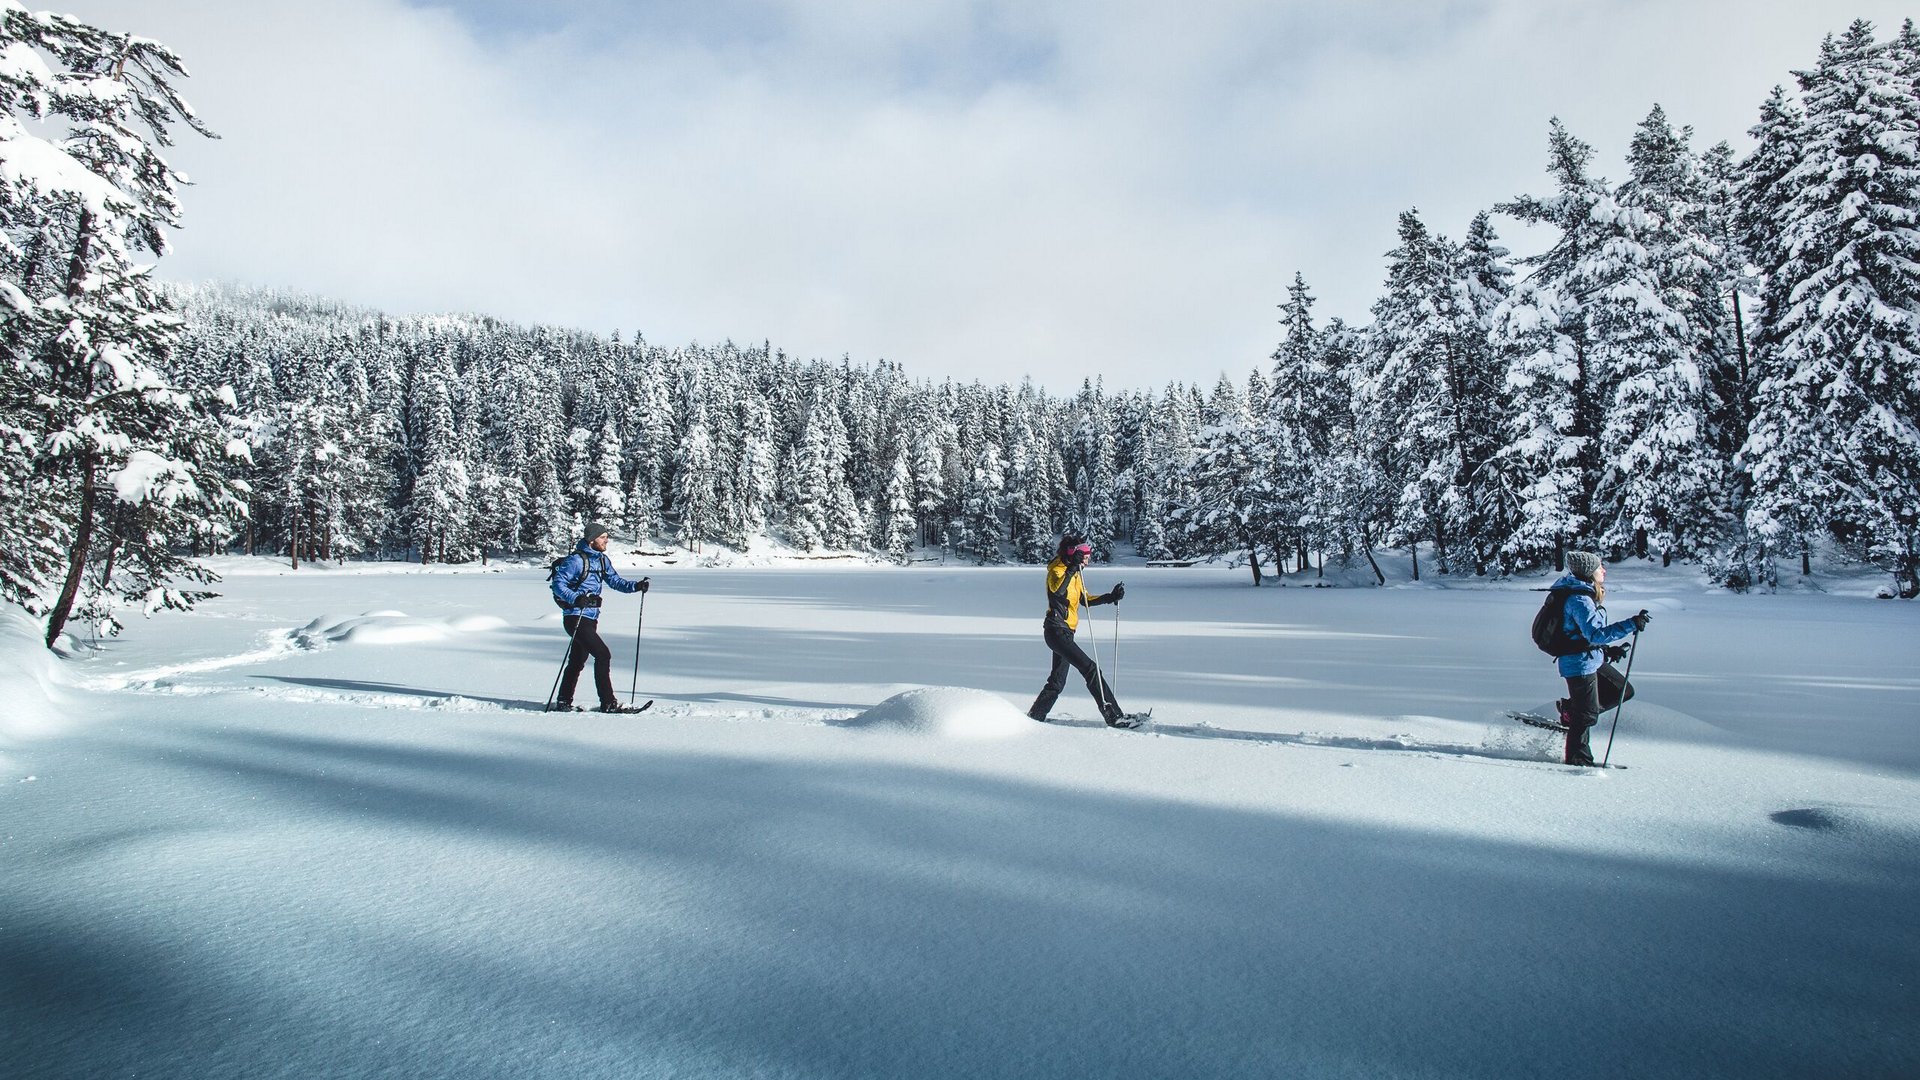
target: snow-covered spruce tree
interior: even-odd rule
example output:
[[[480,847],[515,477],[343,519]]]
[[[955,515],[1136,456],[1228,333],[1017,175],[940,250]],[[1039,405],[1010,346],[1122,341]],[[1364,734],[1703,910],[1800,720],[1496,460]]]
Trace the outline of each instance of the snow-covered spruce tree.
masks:
[[[736,515],[731,528],[732,542],[744,548],[749,537],[762,533],[770,519],[777,486],[777,450],[769,407],[755,388],[745,388],[737,408],[741,444],[734,481]]]
[[[918,538],[918,525],[915,517],[912,495],[913,485],[906,444],[903,439],[896,441],[893,463],[881,510],[884,522],[883,549],[894,561],[904,565],[910,560]]]
[[[1313,370],[1321,341],[1311,322],[1314,299],[1302,274],[1296,272],[1280,322],[1287,333],[1272,355],[1273,373],[1260,432],[1273,471],[1267,480],[1269,493],[1266,520],[1271,527],[1276,570],[1283,571],[1285,558],[1296,557],[1304,570],[1315,479],[1327,444],[1327,417]]]
[[[789,457],[784,487],[789,505],[787,527],[789,539],[804,552],[847,544],[848,517],[858,515],[845,473],[847,450],[844,430],[837,410],[823,386],[815,386],[805,426]]]
[[[951,431],[951,422],[939,418],[947,414],[935,412],[930,396],[923,394],[915,404],[912,421],[908,427],[910,443],[910,467],[914,482],[916,514],[920,524],[922,544],[940,543],[948,504],[948,494],[945,444]]]
[[[1818,68],[1801,76],[1805,117],[1799,160],[1781,182],[1785,197],[1777,222],[1787,255],[1776,272],[1759,361],[1757,409],[1744,455],[1755,487],[1747,518],[1753,529],[1778,542],[1808,544],[1807,526],[1817,521],[1844,542],[1854,543],[1891,572],[1901,596],[1920,596],[1920,287],[1920,108],[1912,75],[1898,51],[1875,42],[1870,24],[1856,21],[1842,37],[1824,42]]]
[[[628,410],[623,451],[623,525],[642,543],[658,526],[663,505],[662,488],[663,462],[672,455],[672,410],[663,358],[659,351],[646,348],[644,340],[636,334],[634,352],[633,397]]]
[[[680,515],[681,543],[691,551],[699,552],[704,542],[722,535],[725,529],[717,486],[718,466],[703,406],[690,418],[679,452],[675,503]]]
[[[1174,520],[1194,550],[1213,552],[1245,551],[1256,588],[1264,582],[1259,550],[1263,542],[1271,466],[1268,444],[1250,418],[1237,388],[1223,374],[1208,405],[1207,424],[1199,432],[1189,479],[1193,501],[1175,509]]]
[[[1141,551],[1150,558],[1181,558],[1190,553],[1174,520],[1175,509],[1192,501],[1189,480],[1196,432],[1199,426],[1199,414],[1190,387],[1170,382],[1163,390],[1158,408],[1154,413],[1154,438],[1157,445],[1154,455],[1159,467],[1151,492],[1152,498],[1144,512],[1151,516],[1150,528],[1163,538],[1161,548],[1148,541]]]
[[[1372,381],[1363,373],[1368,334],[1335,317],[1319,335],[1320,347],[1310,366],[1309,398],[1324,402],[1327,442],[1318,454],[1310,491],[1307,524],[1314,542],[1324,552],[1334,552],[1345,562],[1357,551],[1365,556],[1378,584],[1386,581],[1372,551],[1391,526],[1396,495],[1387,479],[1385,463],[1391,441],[1386,412],[1378,408],[1367,391]]]
[[[1005,531],[1001,513],[1005,490],[1005,471],[998,446],[991,440],[982,439],[976,449],[963,499],[962,536],[959,542],[960,549],[978,565],[997,564],[1003,561],[1001,542]]]
[[[1413,576],[1419,580],[1418,541],[1431,538],[1441,573],[1450,570],[1449,542],[1455,538],[1452,525],[1464,517],[1469,433],[1484,427],[1473,414],[1486,403],[1470,397],[1480,380],[1472,365],[1484,358],[1463,350],[1471,325],[1456,285],[1459,254],[1450,242],[1429,232],[1414,210],[1399,216],[1399,244],[1391,253],[1385,291],[1373,307],[1371,392],[1392,434],[1385,462],[1399,495],[1391,541],[1405,544],[1413,554]]]
[[[1724,140],[1711,147],[1701,158],[1704,234],[1714,249],[1712,284],[1715,290],[1716,324],[1709,354],[1715,362],[1705,370],[1709,397],[1716,411],[1711,418],[1710,438],[1723,461],[1731,463],[1746,437],[1750,391],[1751,352],[1747,320],[1760,291],[1760,281],[1747,270],[1754,260],[1744,243],[1738,223],[1740,166],[1730,145]],[[1739,483],[1729,466],[1729,485]]]
[[[1083,380],[1083,386],[1073,405],[1073,435],[1067,463],[1074,478],[1072,502],[1068,516],[1067,528],[1087,537],[1094,550],[1094,558],[1104,561],[1111,557],[1114,534],[1114,495],[1115,467],[1114,438],[1102,387],[1093,379]]]
[[[261,430],[255,453],[278,466],[277,516],[293,567],[298,568],[301,559],[325,560],[361,550],[370,524],[377,521],[380,508],[371,504],[368,497],[381,493],[376,472],[352,426],[346,407],[322,387],[313,398],[287,401],[272,425]]]
[[[182,327],[138,256],[166,254],[166,231],[179,223],[178,175],[160,155],[177,124],[211,137],[173,87],[185,69],[165,45],[10,3],[0,4],[0,268],[0,440],[9,444],[0,502],[0,591],[8,600],[47,615],[47,642],[55,643],[79,605],[104,615],[108,596],[142,600],[148,609],[189,606],[205,592],[171,587],[175,579],[204,585],[214,576],[172,549],[195,535],[223,535],[244,512],[240,489],[221,471],[226,454],[239,449],[217,417],[233,400],[226,389],[183,389],[167,372]]]
[[[1586,261],[1601,251],[1608,239],[1606,228],[1594,215],[1595,208],[1613,200],[1606,182],[1588,174],[1592,148],[1575,138],[1556,117],[1550,124],[1550,167],[1560,191],[1548,197],[1523,196],[1496,208],[1529,223],[1550,225],[1560,232],[1551,250],[1525,263],[1535,268],[1494,314],[1494,342],[1504,355],[1510,411],[1499,459],[1502,481],[1516,496],[1518,517],[1501,550],[1517,566],[1549,560],[1558,568],[1569,545],[1592,541],[1595,535],[1592,499],[1600,478],[1599,427],[1609,383],[1597,357],[1586,315]]]
[[[408,506],[412,541],[417,545],[422,565],[432,561],[463,562],[477,555],[473,526],[474,497],[471,472],[456,429],[452,405],[451,366],[444,377],[436,373],[427,377],[424,389],[425,431],[423,449],[424,466],[416,477]]]
[[[1043,436],[1035,429],[1040,403],[1029,381],[1024,387],[1015,408],[1007,469],[1006,491],[1011,533],[1017,558],[1024,562],[1044,562],[1052,557],[1053,534],[1049,484],[1046,470],[1047,452]]]
[[[1452,349],[1461,360],[1461,385],[1455,397],[1469,406],[1461,414],[1461,471],[1453,487],[1458,496],[1451,505],[1455,545],[1475,572],[1483,574],[1499,570],[1499,555],[1514,509],[1496,466],[1504,425],[1509,414],[1502,357],[1492,342],[1493,314],[1512,292],[1512,274],[1508,250],[1500,244],[1487,212],[1475,215],[1461,248],[1454,282],[1458,332]]]
[[[1576,274],[1584,295],[1593,351],[1612,388],[1601,431],[1602,477],[1596,500],[1602,546],[1644,557],[1656,550],[1665,564],[1676,557],[1695,558],[1712,550],[1725,532],[1726,464],[1709,439],[1714,406],[1704,369],[1719,366],[1717,251],[1705,234],[1704,193],[1697,160],[1687,145],[1690,130],[1675,131],[1657,105],[1636,132],[1629,154],[1631,176],[1614,198],[1596,202],[1590,216],[1607,241],[1580,261]]]

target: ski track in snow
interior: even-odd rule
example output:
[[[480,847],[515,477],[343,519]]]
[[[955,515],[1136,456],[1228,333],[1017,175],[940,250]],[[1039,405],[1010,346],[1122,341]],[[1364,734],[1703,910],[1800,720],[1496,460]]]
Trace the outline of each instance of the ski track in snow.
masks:
[[[265,632],[263,646],[246,652],[124,672],[78,676],[75,681],[84,688],[102,692],[118,691],[188,693],[221,691],[219,687],[196,688],[179,686],[171,681],[181,677],[268,662],[301,652],[321,648],[294,627]]]

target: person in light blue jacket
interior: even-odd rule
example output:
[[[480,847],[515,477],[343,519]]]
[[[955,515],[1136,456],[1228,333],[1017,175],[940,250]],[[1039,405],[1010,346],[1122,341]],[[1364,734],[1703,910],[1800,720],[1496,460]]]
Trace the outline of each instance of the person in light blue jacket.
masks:
[[[609,586],[623,593],[645,592],[651,587],[648,577],[632,583],[617,574],[605,552],[611,535],[608,527],[598,522],[589,522],[575,551],[555,565],[551,581],[552,596],[563,612],[563,623],[571,642],[557,698],[552,707],[555,711],[576,711],[573,699],[577,682],[589,656],[593,658],[595,685],[599,700],[598,711],[611,713],[639,711],[620,702],[611,684],[611,650],[598,634],[597,623],[604,587]]]
[[[1568,573],[1553,584],[1551,590],[1567,592],[1561,629],[1574,643],[1589,646],[1583,651],[1559,655],[1555,661],[1568,689],[1568,697],[1559,700],[1560,718],[1567,726],[1564,760],[1568,765],[1594,765],[1588,735],[1602,713],[1633,696],[1633,689],[1612,662],[1625,655],[1626,647],[1616,643],[1645,628],[1652,617],[1644,609],[1628,619],[1606,623],[1604,604],[1606,567],[1597,554],[1577,550],[1567,554]]]

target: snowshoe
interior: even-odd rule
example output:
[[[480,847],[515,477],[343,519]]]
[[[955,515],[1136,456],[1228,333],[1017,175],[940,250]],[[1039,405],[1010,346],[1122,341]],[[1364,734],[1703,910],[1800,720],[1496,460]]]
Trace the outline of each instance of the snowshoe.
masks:
[[[1568,730],[1565,724],[1554,719],[1536,714],[1519,711],[1507,711],[1507,716],[1529,725],[1564,734]]]
[[[605,704],[598,707],[596,711],[605,714],[635,714],[643,712],[652,707],[654,700],[650,699],[639,705],[626,704],[617,702]]]
[[[570,702],[555,702],[546,706],[546,712],[576,712],[583,711],[582,707]]]
[[[1125,729],[1133,729],[1142,727],[1149,723],[1151,716],[1151,709],[1146,712],[1126,714],[1119,714],[1106,718],[1105,723],[1111,727]]]

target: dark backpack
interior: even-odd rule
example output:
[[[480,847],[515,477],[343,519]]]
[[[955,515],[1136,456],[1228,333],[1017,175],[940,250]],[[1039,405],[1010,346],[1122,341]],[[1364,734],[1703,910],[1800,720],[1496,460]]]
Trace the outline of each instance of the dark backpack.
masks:
[[[1568,633],[1565,627],[1566,603],[1577,590],[1565,589],[1552,589],[1533,620],[1531,631],[1533,643],[1542,651],[1555,658],[1581,654],[1590,650],[1591,644]]]
[[[547,578],[549,582],[553,581],[559,572],[560,567],[580,553],[574,552],[551,561]],[[578,579],[568,584],[569,588],[578,591],[592,571],[585,556],[581,556],[581,573]],[[569,605],[556,595],[551,597],[557,606],[564,611],[569,610]]]

